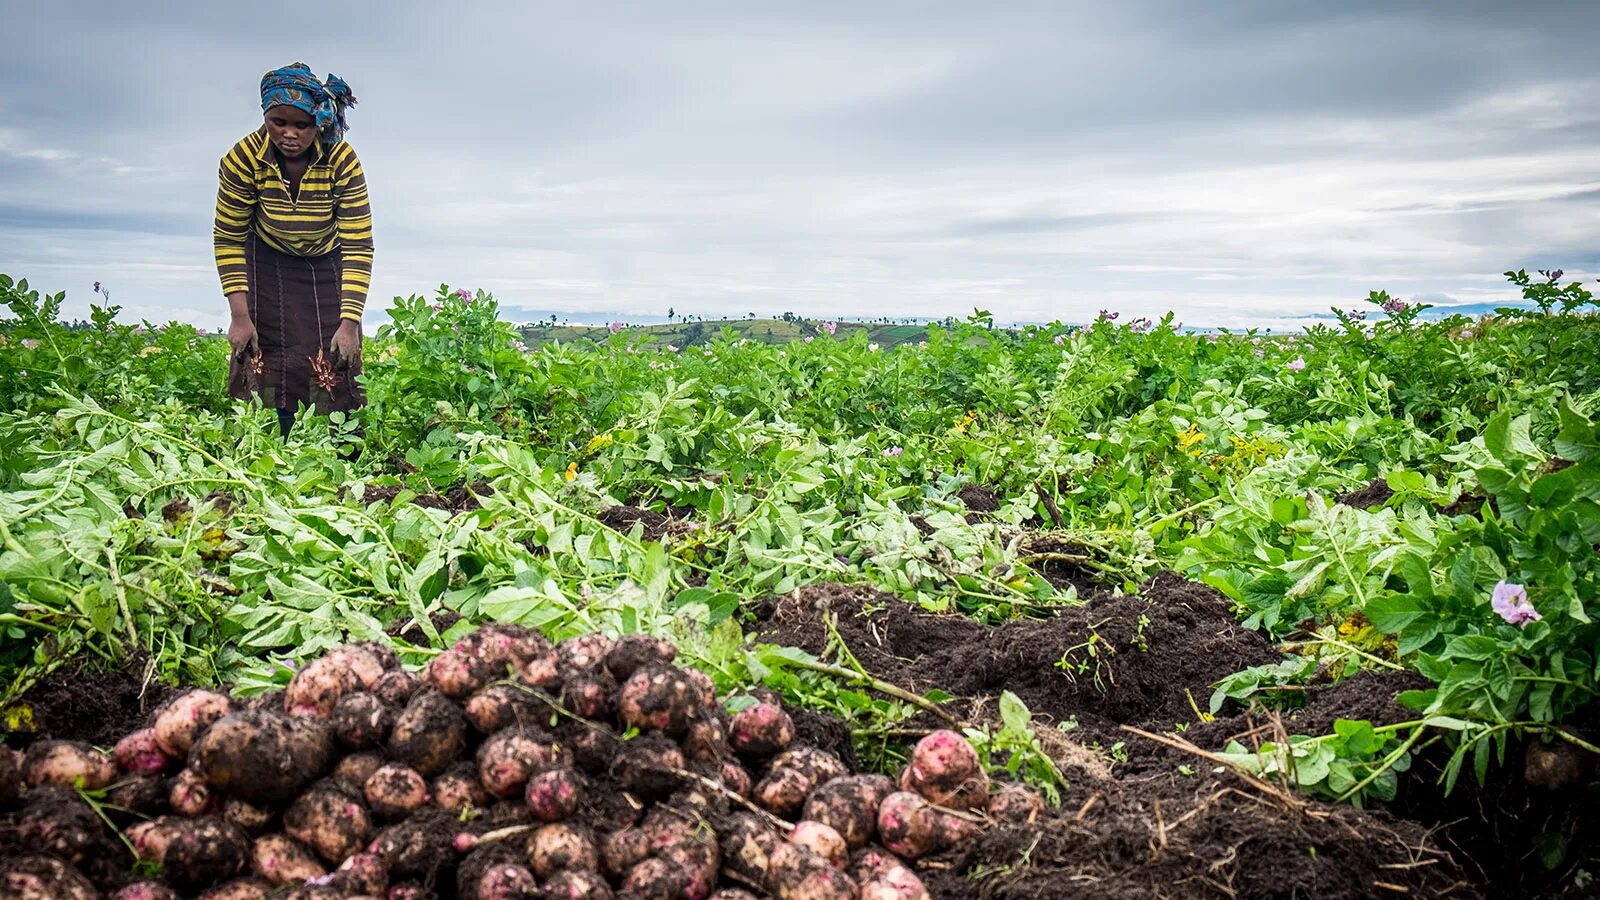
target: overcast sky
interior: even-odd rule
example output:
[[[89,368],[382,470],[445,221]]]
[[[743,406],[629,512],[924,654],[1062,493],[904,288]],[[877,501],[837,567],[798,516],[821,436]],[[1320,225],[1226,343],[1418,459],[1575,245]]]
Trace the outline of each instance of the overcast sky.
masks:
[[[441,283],[493,291],[516,320],[552,309],[597,318],[794,312],[818,317],[963,315],[980,306],[1004,320],[1086,320],[1102,307],[1155,316],[1170,308],[1189,325],[1290,324],[1380,289],[1445,305],[1509,300],[1503,270],[1562,267],[1574,278],[1600,270],[1600,2],[1147,2],[786,2],[518,3],[319,3],[280,18],[259,4],[22,1],[0,7],[0,271],[69,294],[69,311],[86,310],[93,281],[105,282],[127,317],[221,325],[226,317],[209,246],[218,158],[260,122],[258,80],[265,70],[297,60],[347,79],[360,99],[347,136],[369,173],[378,248],[368,327],[396,294],[431,293]]]

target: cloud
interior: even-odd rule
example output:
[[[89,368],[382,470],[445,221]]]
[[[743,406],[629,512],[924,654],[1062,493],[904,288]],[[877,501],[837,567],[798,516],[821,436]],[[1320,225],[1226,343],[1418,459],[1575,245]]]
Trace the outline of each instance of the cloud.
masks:
[[[209,232],[218,157],[259,121],[253,90],[262,70],[299,58],[349,79],[359,97],[349,137],[368,169],[378,229],[371,321],[393,296],[432,292],[441,282],[491,290],[511,309],[602,317],[664,314],[963,315],[980,306],[1012,320],[1084,320],[1105,306],[1154,317],[1171,308],[1188,325],[1290,324],[1359,302],[1372,289],[1493,306],[1516,298],[1502,271],[1561,266],[1578,279],[1600,270],[1592,238],[1600,227],[1592,149],[1600,138],[1600,60],[1563,50],[1600,37],[1600,4],[1459,2],[1440,6],[1247,0],[1115,4],[933,2],[621,5],[354,3],[321,8],[314,27],[263,30],[259,10],[187,0],[152,10],[93,0],[7,10],[11,48],[0,63],[0,166],[0,270],[69,294],[69,309],[85,310],[92,281],[105,281],[130,315],[220,325],[226,314],[210,264]]]

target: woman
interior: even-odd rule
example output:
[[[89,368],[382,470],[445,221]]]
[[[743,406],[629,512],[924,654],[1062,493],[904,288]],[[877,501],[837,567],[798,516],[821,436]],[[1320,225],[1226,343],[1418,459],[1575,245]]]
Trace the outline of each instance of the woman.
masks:
[[[324,84],[302,63],[268,72],[261,80],[262,127],[237,142],[221,160],[214,234],[216,266],[231,309],[229,393],[240,400],[255,396],[277,409],[281,430],[286,437],[301,404],[325,412],[361,407],[364,396],[354,378],[360,373],[361,316],[369,284],[373,254],[372,225],[365,177],[355,152],[343,140],[346,108],[357,102],[348,85],[332,74]]]

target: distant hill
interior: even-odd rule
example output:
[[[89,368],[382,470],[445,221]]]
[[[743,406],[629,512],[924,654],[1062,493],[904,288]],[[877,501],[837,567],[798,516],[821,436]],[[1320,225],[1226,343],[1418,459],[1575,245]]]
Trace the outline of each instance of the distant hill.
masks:
[[[628,327],[629,332],[650,334],[658,343],[689,347],[712,343],[725,329],[731,329],[736,338],[773,344],[783,344],[822,334],[820,322],[798,319],[749,318],[682,322]],[[864,330],[868,333],[868,340],[886,348],[906,343],[916,343],[927,339],[926,325],[882,324],[839,322],[836,337],[842,339]],[[607,337],[608,330],[605,326],[529,324],[521,327],[524,342],[532,346],[549,341],[572,342],[588,339],[598,341]]]

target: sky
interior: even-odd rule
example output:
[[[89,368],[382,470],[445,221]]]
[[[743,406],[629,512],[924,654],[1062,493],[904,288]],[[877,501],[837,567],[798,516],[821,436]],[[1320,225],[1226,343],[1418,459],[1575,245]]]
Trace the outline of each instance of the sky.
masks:
[[[209,245],[218,160],[233,142],[260,125],[259,76],[297,59],[349,81],[359,99],[347,138],[367,169],[376,224],[376,265],[366,324],[375,328],[393,296],[434,293],[441,284],[493,292],[508,319],[658,320],[670,310],[706,317],[792,313],[819,318],[964,316],[981,307],[1002,321],[1085,321],[1104,308],[1207,327],[1293,327],[1362,302],[1371,289],[1471,311],[1517,298],[1503,271],[1558,267],[1587,282],[1600,268],[1600,2],[1300,2],[1296,0],[1123,0],[1119,2],[609,2],[319,3],[279,24],[258,4],[23,1],[0,5],[0,271],[68,296],[67,313],[84,313],[100,280],[128,319],[219,326],[227,319]]]

